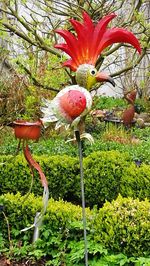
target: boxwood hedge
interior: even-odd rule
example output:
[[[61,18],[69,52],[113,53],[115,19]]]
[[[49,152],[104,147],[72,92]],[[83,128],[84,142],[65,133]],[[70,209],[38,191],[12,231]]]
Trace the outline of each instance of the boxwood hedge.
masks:
[[[108,202],[104,204],[103,208],[100,209],[98,215],[95,220],[94,224],[95,234],[96,241],[100,240],[108,249],[113,249],[114,252],[122,251],[124,254],[128,254],[130,256],[137,256],[135,255],[144,256],[150,254],[150,202],[147,200],[140,202],[139,199],[125,198],[118,196],[117,200],[113,201],[110,203]]]
[[[145,197],[150,198],[150,165],[145,165],[144,163],[138,166],[132,161],[130,156],[126,153],[121,153],[117,151],[104,151],[102,152],[94,152],[83,160],[84,169],[85,187],[86,205],[91,207],[94,205],[102,206],[105,200],[111,201],[117,197],[119,193],[123,196],[131,196],[134,198],[139,197],[142,201]],[[48,180],[49,185],[50,197],[57,199],[61,198],[68,201],[78,204],[81,204],[80,189],[80,179],[78,158],[69,157],[68,155],[58,156],[35,156],[35,158],[40,164]],[[29,190],[31,179],[30,170],[23,156],[19,155],[15,157],[9,156],[0,156],[0,195],[9,192],[17,193],[19,191],[23,196]],[[42,195],[42,191],[43,189],[40,182],[38,173],[35,170],[34,186],[33,184],[32,192],[36,195]]]
[[[87,222],[88,248],[90,256],[99,257],[104,253],[106,255],[110,250],[113,254],[122,253],[128,256],[140,257],[148,257],[150,254],[150,202],[146,200],[140,202],[138,199],[126,198],[119,197],[111,203],[107,202],[104,205],[100,210],[86,208]],[[83,260],[84,252],[82,218],[82,214],[81,207],[72,204],[61,200],[57,201],[50,199],[40,232],[40,238],[36,244],[36,252],[40,249],[40,256],[49,256],[49,259],[56,258],[58,255],[59,263],[49,265],[60,265],[60,259],[65,262],[64,265],[79,265],[80,260]],[[31,193],[28,199],[24,200],[19,193],[15,195],[9,193],[4,195],[0,196],[0,204],[4,206],[4,213],[8,220],[7,224],[5,218],[2,212],[0,214],[1,224],[0,222],[1,241],[0,246],[3,244],[5,248],[9,246],[8,236],[8,221],[9,222],[10,237],[12,248],[11,253],[15,252],[16,245],[21,250],[24,246],[32,243],[33,229],[25,232],[20,232],[21,229],[33,223],[34,218],[36,211],[39,211],[41,207],[41,198],[35,198]],[[28,254],[32,254],[33,247],[31,247]],[[22,255],[20,251],[19,256]]]

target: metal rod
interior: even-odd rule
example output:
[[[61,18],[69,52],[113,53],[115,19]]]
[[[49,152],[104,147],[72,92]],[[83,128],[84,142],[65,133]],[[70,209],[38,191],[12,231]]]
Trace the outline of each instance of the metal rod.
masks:
[[[83,169],[83,160],[82,149],[82,145],[80,137],[80,133],[77,129],[75,132],[76,139],[78,144],[79,157],[80,165],[80,173],[81,189],[82,205],[82,214],[83,222],[84,238],[84,242],[85,252],[84,250],[85,254],[84,254],[85,256],[85,266],[88,266],[88,256],[87,239],[86,224],[86,220],[85,203],[85,199],[84,186]]]

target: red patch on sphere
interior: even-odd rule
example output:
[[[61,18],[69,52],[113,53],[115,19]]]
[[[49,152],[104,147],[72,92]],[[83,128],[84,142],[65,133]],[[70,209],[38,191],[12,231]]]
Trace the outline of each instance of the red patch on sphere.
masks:
[[[65,113],[72,119],[74,119],[80,115],[84,110],[86,107],[86,98],[84,94],[82,92],[74,90],[71,90],[67,92],[62,96],[61,95],[60,102],[60,106]]]

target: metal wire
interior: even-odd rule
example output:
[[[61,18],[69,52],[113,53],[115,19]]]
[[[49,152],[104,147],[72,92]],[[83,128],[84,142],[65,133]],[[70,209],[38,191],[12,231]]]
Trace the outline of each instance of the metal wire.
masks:
[[[82,145],[80,137],[80,133],[77,129],[75,132],[75,134],[78,145],[79,158],[80,166],[80,173],[81,189],[82,205],[82,214],[83,222],[84,238],[84,245],[85,251],[84,249],[85,255],[84,253],[85,257],[85,266],[88,266],[88,255],[87,240],[86,223],[86,218],[85,203],[85,199],[84,186],[83,169],[83,162],[82,149]]]

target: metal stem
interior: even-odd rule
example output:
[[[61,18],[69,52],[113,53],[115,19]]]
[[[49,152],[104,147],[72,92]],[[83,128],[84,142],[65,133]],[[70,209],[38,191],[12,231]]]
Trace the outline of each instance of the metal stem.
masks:
[[[83,221],[84,237],[85,254],[85,266],[88,266],[88,255],[87,240],[86,223],[86,218],[85,205],[85,201],[84,186],[83,169],[83,162],[82,149],[82,145],[80,137],[80,133],[77,129],[75,132],[76,139],[78,144],[79,157],[80,165],[80,173],[81,189],[82,205],[82,215]]]
[[[42,222],[42,218],[43,217],[39,218],[41,213],[39,212],[37,212],[35,217],[34,224],[35,224],[33,238],[33,243],[34,243],[38,240],[39,236],[39,233]]]

